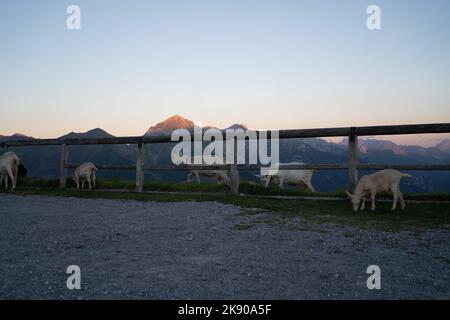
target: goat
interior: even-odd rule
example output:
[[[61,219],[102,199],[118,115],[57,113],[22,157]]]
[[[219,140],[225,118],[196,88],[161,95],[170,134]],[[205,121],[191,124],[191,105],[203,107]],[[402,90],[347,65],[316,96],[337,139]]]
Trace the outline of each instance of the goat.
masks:
[[[13,152],[10,151],[5,153],[0,156],[0,187],[5,177],[5,191],[8,187],[8,176],[10,177],[12,182],[11,191],[12,191],[16,188],[18,168],[20,164],[20,161],[17,155]]]
[[[385,169],[369,175],[363,176],[359,181],[352,195],[348,190],[346,193],[351,200],[353,207],[353,211],[364,210],[365,208],[365,195],[369,192],[371,199],[371,211],[375,210],[375,197],[378,192],[391,191],[393,195],[393,204],[391,210],[395,210],[397,205],[398,200],[400,200],[401,208],[403,211],[405,208],[405,202],[403,198],[403,194],[401,193],[399,184],[402,177],[413,177],[409,174],[403,173],[393,169]],[[360,208],[361,199],[363,201]]]
[[[270,168],[268,173],[264,175],[255,175],[260,179],[260,183],[265,187],[268,188],[270,184],[271,178],[282,189],[284,188],[284,184],[297,185],[303,185],[307,187],[311,192],[316,192],[311,182],[312,177],[315,171],[316,170],[279,170],[271,172]],[[280,164],[274,165],[277,167],[280,165],[301,165],[305,163],[293,162],[292,163]]]
[[[85,180],[87,180],[89,187],[89,189],[91,189],[93,184],[94,189],[96,186],[96,176],[95,172],[98,170],[92,162],[85,162],[76,168],[73,175],[73,179],[77,186],[77,189],[81,188],[80,187],[79,183],[81,178],[81,187],[83,190]],[[92,184],[91,186],[91,182],[92,180]]]
[[[187,176],[187,182],[189,183],[191,182],[191,178],[195,176],[197,183],[200,183],[200,175],[207,177],[215,177],[218,184],[225,183],[223,184],[227,184],[229,183],[229,179],[226,170],[190,170],[190,171]]]
[[[16,178],[21,177],[25,177],[27,176],[27,172],[28,170],[21,164],[19,164],[17,168],[14,165],[13,169],[13,173]],[[1,187],[3,180],[4,178],[5,180],[5,185],[6,189],[8,187],[8,183],[9,177],[7,172],[4,173],[6,174],[0,174],[0,187]]]

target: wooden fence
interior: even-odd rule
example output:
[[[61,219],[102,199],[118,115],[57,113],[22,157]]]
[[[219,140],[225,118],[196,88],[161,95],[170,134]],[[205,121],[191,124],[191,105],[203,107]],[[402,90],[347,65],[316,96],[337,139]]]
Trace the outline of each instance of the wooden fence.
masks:
[[[398,165],[376,164],[358,164],[358,136],[418,134],[435,133],[450,133],[450,123],[438,123],[433,124],[396,125],[384,126],[349,127],[308,129],[282,130],[278,132],[279,139],[307,138],[320,137],[348,137],[348,161],[347,165],[339,164],[313,164],[281,166],[278,168],[287,170],[304,169],[348,170],[349,187],[352,191],[358,181],[358,169],[373,169],[377,170],[389,168],[401,170],[450,170],[450,164],[446,165]],[[136,170],[136,192],[143,192],[144,182],[144,171],[149,170],[179,170],[196,169],[200,170],[223,169],[230,171],[230,192],[239,194],[239,170],[255,170],[260,169],[261,165],[237,165],[236,156],[233,165],[216,165],[208,166],[204,165],[156,166],[145,166],[145,144],[176,142],[171,140],[171,134],[162,134],[164,135],[102,138],[60,139],[40,139],[9,141],[1,142],[2,147],[61,145],[60,176],[60,187],[65,188],[68,170],[77,166],[69,163],[69,145],[132,144],[137,144],[138,148],[136,166],[112,165],[97,165],[98,169],[113,170]],[[255,131],[257,140],[261,136],[261,132]],[[226,132],[222,130],[222,138],[226,140]],[[271,139],[270,131],[263,138]],[[237,144],[235,140],[234,145],[235,150]]]

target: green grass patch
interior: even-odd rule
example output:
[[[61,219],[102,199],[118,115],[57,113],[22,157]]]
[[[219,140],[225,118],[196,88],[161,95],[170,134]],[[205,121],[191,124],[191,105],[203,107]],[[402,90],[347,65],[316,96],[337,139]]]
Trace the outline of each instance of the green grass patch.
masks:
[[[57,179],[46,179],[40,178],[22,177],[18,177],[17,186],[21,188],[55,188],[59,186],[59,180]]]
[[[285,190],[274,186],[267,188],[253,182],[243,181],[240,184],[240,192],[247,195],[269,196],[308,197],[312,196],[346,198],[345,190],[339,190],[335,192],[319,192],[313,193],[304,188],[296,187],[287,187]],[[144,183],[144,191],[175,192],[202,193],[226,193],[230,190],[227,185],[211,183],[203,183],[199,184],[195,182],[190,183],[184,182],[162,181],[148,181]],[[134,191],[135,187],[135,182],[131,180],[111,178],[113,179],[97,179],[97,189],[118,190],[125,190]],[[59,179],[46,179],[26,177],[24,178],[19,178],[18,186],[29,188],[55,188],[59,186]],[[404,195],[406,200],[411,200],[450,201],[450,193],[409,193]],[[392,195],[388,193],[377,194],[377,199],[392,199]],[[70,177],[67,181],[67,188],[75,188],[75,184]]]
[[[350,232],[346,231],[347,232],[343,232],[342,236],[346,237],[347,238],[353,238],[354,236],[354,234]]]

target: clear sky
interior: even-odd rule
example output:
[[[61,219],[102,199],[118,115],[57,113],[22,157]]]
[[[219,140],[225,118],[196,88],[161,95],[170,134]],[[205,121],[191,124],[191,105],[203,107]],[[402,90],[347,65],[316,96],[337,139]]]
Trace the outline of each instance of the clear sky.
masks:
[[[234,123],[245,123],[253,128],[300,128],[441,122],[450,122],[450,0],[418,1],[405,0],[371,1],[334,0],[288,1],[241,0],[125,1],[111,0],[31,1],[0,1],[0,134],[22,133],[38,137],[56,137],[71,131],[83,131],[100,127],[115,135],[141,135],[152,125],[174,114],[223,128]],[[380,5],[382,30],[371,31],[366,28],[366,8],[372,4]],[[74,31],[66,29],[66,8],[71,4],[80,5],[82,29]]]

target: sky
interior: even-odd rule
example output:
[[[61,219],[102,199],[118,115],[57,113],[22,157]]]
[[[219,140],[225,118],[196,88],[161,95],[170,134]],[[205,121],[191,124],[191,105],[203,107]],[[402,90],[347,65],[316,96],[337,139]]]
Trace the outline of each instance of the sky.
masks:
[[[0,134],[7,135],[18,132],[40,138],[57,137],[71,131],[80,132],[99,127],[117,136],[141,135],[152,125],[174,114],[219,127],[241,122],[258,129],[281,129],[450,122],[450,0],[423,1],[397,0],[382,1],[324,0],[320,1],[208,0],[161,1],[115,0],[33,0],[0,1],[0,105],[1,115]],[[81,8],[81,30],[70,30],[66,27],[67,7],[73,4]],[[369,30],[366,25],[368,5],[377,4],[381,10],[381,30]],[[429,145],[443,137],[423,135],[399,138],[399,142]]]

